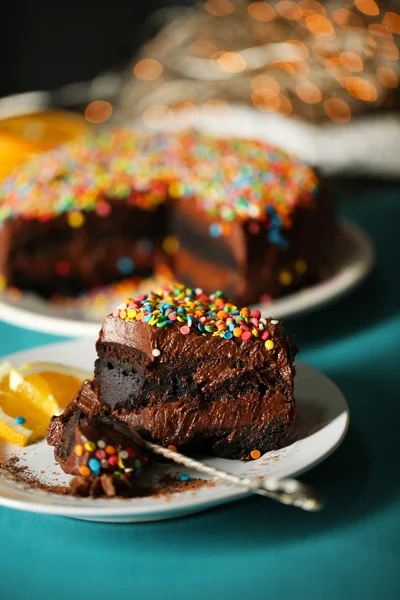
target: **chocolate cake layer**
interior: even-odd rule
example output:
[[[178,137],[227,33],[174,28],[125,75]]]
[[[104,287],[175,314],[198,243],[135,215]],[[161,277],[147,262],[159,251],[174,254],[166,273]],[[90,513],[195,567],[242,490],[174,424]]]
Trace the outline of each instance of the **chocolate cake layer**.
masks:
[[[112,410],[110,406],[101,403],[99,399],[99,389],[96,382],[85,382],[79,394],[62,416],[53,418],[48,433],[47,440],[49,444],[55,446],[55,455],[62,468],[68,472],[69,466],[63,449],[63,440],[71,438],[71,432],[65,434],[66,424],[75,425],[75,414],[86,414],[95,419],[104,420],[108,423],[114,421],[126,424],[131,430],[135,431],[145,438],[166,446],[173,444],[184,452],[190,453],[194,452],[211,453],[224,458],[249,458],[251,450],[256,449],[263,453],[282,447],[290,432],[295,415],[294,400],[288,401],[287,396],[279,392],[268,394],[263,398],[254,398],[245,403],[241,397],[234,402],[226,400],[199,407],[189,405],[184,401],[177,401],[159,406],[155,405],[142,408]]]
[[[291,293],[315,283],[329,276],[333,262],[333,253],[336,231],[332,199],[329,189],[323,185],[309,206],[296,208],[291,216],[291,226],[280,234],[279,242],[269,234],[269,220],[267,223],[253,219],[245,222],[235,221],[229,225],[229,234],[210,240],[210,230],[214,220],[205,214],[193,216],[193,207],[187,202],[178,200],[175,206],[170,227],[178,239],[180,250],[174,258],[173,267],[176,277],[192,287],[199,286],[207,293],[219,286],[237,303],[252,303],[260,300],[265,295],[275,298]],[[276,215],[271,218],[280,221]]]
[[[162,241],[166,234],[165,209],[164,205],[153,211],[141,210],[126,203],[107,201],[111,211],[105,218],[93,212],[76,215],[64,214],[44,222],[19,218],[5,222],[0,237],[0,268],[9,286],[24,289],[31,289],[46,297],[53,295],[75,295],[87,289],[98,287],[118,281],[124,276],[147,276],[151,274],[156,263],[169,263],[169,258],[162,250]],[[71,227],[70,221],[77,225]]]
[[[5,222],[0,237],[0,269],[10,287],[34,290],[46,297],[53,295],[75,295],[83,291],[118,281],[124,276],[145,277],[151,275],[158,264],[170,265],[176,276],[188,285],[201,287],[208,293],[217,287],[223,288],[234,301],[240,303],[256,302],[264,295],[277,297],[315,283],[328,275],[331,261],[330,251],[334,241],[335,227],[330,204],[325,197],[311,208],[296,210],[293,217],[293,227],[285,233],[288,244],[287,249],[269,241],[265,226],[256,221],[232,223],[228,236],[211,239],[209,232],[212,220],[202,213],[197,212],[193,203],[177,203],[176,209],[168,210],[168,203],[153,211],[142,210],[119,202],[111,202],[112,212],[105,218],[92,213],[85,214],[83,224],[75,228],[70,226],[67,214],[44,222],[18,219]],[[177,241],[178,251],[173,257],[163,251],[163,242],[168,235]]]

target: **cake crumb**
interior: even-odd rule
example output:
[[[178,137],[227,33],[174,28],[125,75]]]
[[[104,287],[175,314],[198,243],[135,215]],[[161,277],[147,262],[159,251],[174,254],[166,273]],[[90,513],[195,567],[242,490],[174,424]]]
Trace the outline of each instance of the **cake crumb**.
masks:
[[[30,470],[28,466],[19,464],[20,460],[18,456],[13,456],[0,463],[0,472],[4,473],[6,477],[23,485],[30,489],[38,490],[58,495],[81,497],[84,496],[90,496],[94,498],[123,499],[130,499],[142,497],[151,497],[156,498],[163,497],[167,497],[180,492],[189,491],[193,493],[201,488],[214,486],[215,482],[199,478],[191,478],[187,481],[180,481],[177,475],[166,474],[159,478],[153,486],[135,486],[130,492],[130,496],[123,496],[119,495],[115,488],[111,489],[108,479],[101,481],[97,486],[95,481],[90,490],[88,488],[82,477],[73,478],[70,485],[47,484],[40,480],[35,473]],[[44,469],[39,474],[45,474]]]

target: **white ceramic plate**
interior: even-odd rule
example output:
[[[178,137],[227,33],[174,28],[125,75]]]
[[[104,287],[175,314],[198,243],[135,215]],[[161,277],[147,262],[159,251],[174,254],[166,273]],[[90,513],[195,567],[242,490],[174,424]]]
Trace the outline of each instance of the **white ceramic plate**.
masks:
[[[209,457],[203,460],[209,465],[223,469],[236,475],[250,477],[264,476],[285,477],[294,475],[309,469],[324,459],[335,450],[344,438],[349,422],[349,408],[341,392],[326,376],[303,363],[298,362],[295,389],[298,416],[291,440],[285,448],[263,455],[260,459],[245,463],[239,460],[228,460]],[[244,497],[248,494],[235,487],[222,484],[179,492],[166,496],[138,498],[129,500],[113,499],[92,499],[63,496],[33,488],[8,478],[6,473],[0,470],[0,505],[17,509],[89,520],[109,522],[135,522],[157,520],[179,517]],[[0,463],[16,455],[20,460],[18,466],[27,466],[30,472],[45,484],[56,485],[66,484],[70,478],[55,463],[52,449],[43,441],[23,449],[3,442],[0,446]],[[93,340],[87,339],[45,346],[6,357],[14,364],[20,365],[28,361],[51,360],[91,370],[95,356]],[[166,473],[175,474],[184,472],[196,477],[196,473],[174,465],[159,465],[154,467],[152,476],[156,481]]]
[[[341,224],[341,233],[337,247],[334,252],[335,264],[333,275],[327,280],[301,291],[276,300],[270,303],[257,305],[266,315],[280,319],[313,310],[329,302],[336,300],[359,284],[371,269],[374,262],[374,248],[366,234],[357,226],[347,222]],[[26,328],[49,333],[75,337],[94,336],[98,334],[103,319],[121,300],[121,295],[115,297],[110,293],[108,306],[102,305],[96,314],[96,300],[87,303],[88,307],[71,306],[63,308],[58,307],[30,293],[24,293],[16,297],[7,291],[0,296],[0,319]]]

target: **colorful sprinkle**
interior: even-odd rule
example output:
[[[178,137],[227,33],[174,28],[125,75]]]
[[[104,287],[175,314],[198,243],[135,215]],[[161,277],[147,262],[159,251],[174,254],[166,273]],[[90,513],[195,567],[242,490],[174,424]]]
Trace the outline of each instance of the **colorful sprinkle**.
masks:
[[[163,239],[162,245],[164,252],[168,255],[172,256],[176,254],[178,252],[179,248],[179,243],[178,239],[174,236],[168,236]]]
[[[220,237],[222,233],[222,229],[220,224],[218,223],[214,223],[209,226],[209,233],[211,237],[216,238]]]
[[[103,201],[99,201],[95,209],[95,211],[97,215],[102,217],[106,217],[110,214],[112,210],[111,205],[107,202]]]
[[[73,212],[68,215],[68,221],[69,225],[73,228],[78,228],[82,226],[84,222],[85,218],[83,214],[80,212]]]
[[[291,284],[293,279],[293,277],[289,270],[284,270],[280,272],[278,277],[280,282],[283,286],[287,286]]]
[[[174,452],[177,452],[177,447],[174,445],[171,444],[167,446],[167,450],[168,449]]]
[[[101,459],[99,460],[104,459],[106,458],[106,454],[104,450],[102,449],[97,449],[95,453],[96,458]]]
[[[89,467],[84,465],[79,468],[79,474],[84,477],[88,477],[91,475],[91,471]]]
[[[311,207],[318,181],[314,171],[299,159],[270,144],[255,140],[214,138],[201,132],[187,130],[181,133],[161,131],[109,128],[90,133],[83,138],[62,145],[27,161],[2,183],[0,190],[0,221],[19,216],[35,219],[52,218],[67,212],[70,226],[76,228],[83,225],[86,212],[94,211],[102,218],[111,212],[110,200],[121,200],[145,210],[153,210],[170,197],[195,198],[198,206],[211,218],[210,235],[217,237],[224,235],[233,220],[251,221],[249,232],[262,235],[261,225],[265,225],[270,242],[287,248],[287,241],[281,231],[291,226],[289,216],[299,205],[306,208]],[[178,240],[172,236],[164,239],[163,248],[166,254],[173,255],[179,250]]]
[[[179,480],[182,482],[186,482],[190,481],[191,478],[189,474],[182,474],[179,476]]]
[[[75,447],[75,452],[76,456],[80,457],[82,456],[84,452],[84,448],[81,444],[77,444]]]
[[[108,460],[108,464],[111,466],[116,466],[118,463],[118,456],[116,454],[112,454],[114,455],[109,456]]]
[[[67,276],[71,271],[71,264],[67,261],[60,261],[56,264],[55,268],[56,274],[62,277]]]
[[[19,425],[23,425],[26,421],[26,419],[25,418],[21,416],[17,416],[15,419],[16,423]]]
[[[135,268],[135,264],[132,258],[131,258],[127,256],[121,256],[117,261],[117,268],[118,270],[121,275],[128,276],[132,274],[134,272]]]
[[[114,455],[117,452],[115,447],[111,445],[107,445],[105,448],[105,450],[106,454],[110,455]]]
[[[274,347],[274,342],[272,340],[268,339],[269,340],[265,341],[265,346],[267,350],[272,350]]]
[[[97,447],[103,449],[106,447],[106,442],[103,440],[98,440],[97,443]]]
[[[256,460],[256,459],[260,458],[261,454],[262,453],[258,450],[252,450],[250,454],[251,458]]]
[[[95,443],[91,441],[87,441],[84,445],[85,449],[89,452],[91,452],[95,450],[96,449],[96,445]]]
[[[268,330],[269,323],[275,323],[264,318],[258,309],[251,311],[248,307],[239,308],[226,300],[224,293],[220,289],[208,296],[200,289],[190,288],[178,283],[170,284],[165,282],[158,291],[142,294],[135,299],[129,297],[125,302],[118,305],[112,313],[112,317],[127,320],[139,320],[137,316],[151,327],[177,327],[182,335],[187,335],[192,332],[201,335],[217,336],[233,343],[246,342],[251,339],[267,341],[272,336]],[[153,356],[158,357],[162,353],[156,348],[151,351]]]
[[[97,475],[100,474],[101,465],[99,460],[96,458],[91,458],[88,463],[88,465],[93,475]]]
[[[273,299],[271,295],[269,294],[265,294],[260,297],[260,303],[267,305],[271,304],[273,301]]]

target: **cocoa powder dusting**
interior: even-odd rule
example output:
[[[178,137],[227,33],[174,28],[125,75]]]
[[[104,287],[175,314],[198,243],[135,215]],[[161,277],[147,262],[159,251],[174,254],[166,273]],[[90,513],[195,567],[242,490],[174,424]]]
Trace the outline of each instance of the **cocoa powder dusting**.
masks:
[[[136,486],[129,490],[129,494],[120,495],[118,492],[110,489],[110,482],[106,481],[99,482],[99,485],[93,484],[89,487],[85,486],[84,478],[74,478],[71,482],[71,486],[52,484],[47,484],[42,481],[25,465],[19,465],[20,460],[18,456],[13,456],[2,462],[0,460],[0,473],[4,474],[7,478],[22,484],[31,489],[35,489],[59,495],[80,497],[83,496],[124,499],[138,497],[165,497],[177,493],[189,490],[193,492],[201,488],[214,486],[215,482],[198,478],[192,478],[188,481],[180,481],[177,475],[166,474],[159,478],[153,486],[149,487]],[[82,493],[82,485],[85,489],[85,493]]]

